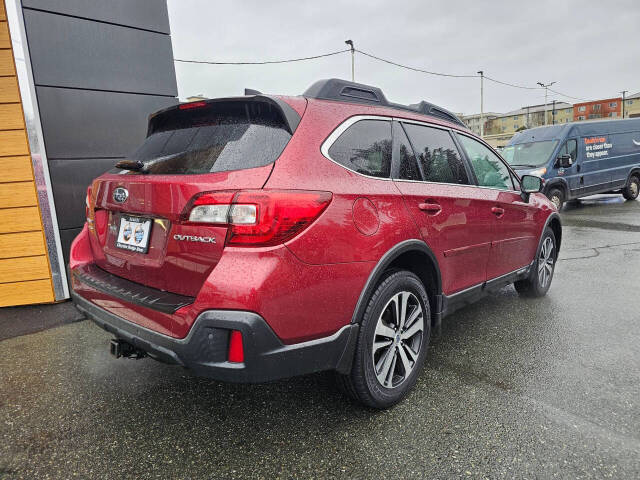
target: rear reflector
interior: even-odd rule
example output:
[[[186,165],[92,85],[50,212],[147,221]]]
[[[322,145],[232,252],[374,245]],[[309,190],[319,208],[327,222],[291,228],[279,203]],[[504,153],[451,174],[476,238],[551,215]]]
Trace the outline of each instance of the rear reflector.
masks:
[[[230,226],[226,241],[227,245],[242,246],[273,246],[286,242],[307,228],[327,208],[333,196],[330,192],[295,190],[246,190],[237,192],[210,192],[202,194],[195,198],[191,204],[192,208],[188,213],[188,220],[193,223],[224,224]]]
[[[237,330],[232,330],[231,333],[229,343],[228,360],[229,362],[240,363],[244,362],[244,358],[243,341],[241,332]]]

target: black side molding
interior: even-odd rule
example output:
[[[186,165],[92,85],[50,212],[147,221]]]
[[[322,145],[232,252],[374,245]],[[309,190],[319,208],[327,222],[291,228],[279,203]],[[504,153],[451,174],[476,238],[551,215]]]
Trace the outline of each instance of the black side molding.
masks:
[[[383,273],[388,269],[392,262],[402,254],[411,251],[418,251],[427,255],[431,260],[435,267],[437,284],[435,286],[438,293],[433,300],[436,307],[432,313],[437,324],[439,322],[440,316],[442,286],[440,269],[434,253],[430,249],[424,241],[416,239],[409,239],[397,244],[386,252],[379,261],[370,274],[357,302],[352,318],[351,323],[355,324],[359,322],[366,308],[367,300],[375,288]]]
[[[103,270],[94,264],[89,264],[75,268],[72,272],[74,280],[87,285],[101,292],[128,302],[165,313],[175,313],[179,308],[191,304],[195,301],[194,297],[185,296],[148,287],[111,274]]]

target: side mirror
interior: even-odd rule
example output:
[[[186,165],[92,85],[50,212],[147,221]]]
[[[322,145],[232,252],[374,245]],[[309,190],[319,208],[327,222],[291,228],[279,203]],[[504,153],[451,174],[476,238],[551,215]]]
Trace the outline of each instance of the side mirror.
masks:
[[[521,178],[521,195],[524,201],[529,201],[529,195],[532,193],[537,193],[542,191],[543,185],[541,177],[530,175],[523,175]]]
[[[564,168],[568,168],[572,166],[573,162],[572,157],[568,154],[564,154],[557,157],[556,164],[559,167]]]

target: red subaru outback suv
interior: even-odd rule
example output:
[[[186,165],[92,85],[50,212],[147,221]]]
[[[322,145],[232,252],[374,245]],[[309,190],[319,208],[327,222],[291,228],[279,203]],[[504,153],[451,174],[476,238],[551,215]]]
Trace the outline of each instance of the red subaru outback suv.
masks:
[[[455,115],[426,102],[406,107],[389,102],[378,88],[335,79],[319,81],[298,98],[258,94],[181,104],[150,115],[147,139],[131,157],[94,181],[87,192],[85,227],[71,246],[70,263],[74,301],[80,310],[115,337],[110,348],[115,356],[152,358],[186,367],[199,374],[226,381],[257,382],[325,370],[337,370],[339,383],[347,393],[366,405],[383,409],[401,400],[416,382],[432,332],[438,332],[443,316],[492,290],[513,283],[521,295],[544,296],[550,285],[561,241],[561,224],[555,208],[540,191],[541,179],[527,175],[520,179],[485,142],[471,134]]]

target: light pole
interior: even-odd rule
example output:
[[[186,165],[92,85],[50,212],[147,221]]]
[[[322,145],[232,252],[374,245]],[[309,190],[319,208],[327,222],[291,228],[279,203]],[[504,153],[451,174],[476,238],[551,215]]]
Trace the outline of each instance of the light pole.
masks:
[[[544,119],[544,124],[546,127],[547,123],[547,116],[546,112],[547,104],[547,100],[548,88],[557,82],[554,81],[546,85],[540,82],[536,83],[545,89],[545,96],[544,113],[543,111]]]
[[[625,116],[625,100],[627,91],[626,90],[619,92],[622,93],[622,117],[624,120]]]
[[[352,82],[355,82],[355,49],[354,44],[352,40],[347,40],[346,39],[345,44],[349,45],[351,50],[351,55],[352,63],[351,61],[352,71]]]
[[[483,138],[484,136],[484,124],[483,101],[483,83],[484,75],[483,71],[479,71],[477,72],[480,76],[480,137]]]

